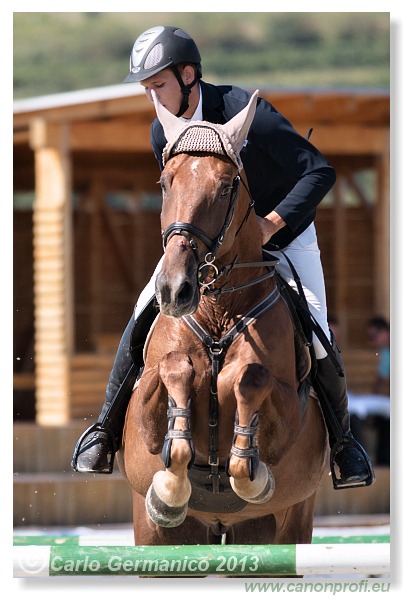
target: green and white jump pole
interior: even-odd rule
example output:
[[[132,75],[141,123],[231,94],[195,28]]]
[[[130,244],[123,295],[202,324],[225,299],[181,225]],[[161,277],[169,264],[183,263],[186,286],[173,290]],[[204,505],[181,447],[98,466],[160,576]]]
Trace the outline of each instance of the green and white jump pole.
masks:
[[[358,543],[336,544],[319,543],[317,544],[285,545],[205,545],[179,546],[88,546],[72,544],[46,545],[14,545],[14,577],[93,576],[130,576],[161,577],[218,576],[261,577],[341,574],[354,574],[377,575],[390,573],[390,543]]]

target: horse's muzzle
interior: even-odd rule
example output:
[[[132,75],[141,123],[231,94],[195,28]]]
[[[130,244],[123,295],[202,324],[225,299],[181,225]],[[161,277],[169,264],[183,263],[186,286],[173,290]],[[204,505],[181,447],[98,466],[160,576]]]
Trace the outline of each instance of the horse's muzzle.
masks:
[[[164,271],[161,271],[156,278],[156,296],[161,312],[167,316],[177,318],[194,313],[198,306],[200,298],[200,292],[196,277],[192,278],[182,275],[176,275],[167,277]]]

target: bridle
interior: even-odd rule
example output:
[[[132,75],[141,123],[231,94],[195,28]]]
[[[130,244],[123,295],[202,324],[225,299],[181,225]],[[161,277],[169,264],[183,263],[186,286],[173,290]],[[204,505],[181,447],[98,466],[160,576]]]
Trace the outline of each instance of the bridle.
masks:
[[[190,223],[184,222],[173,222],[166,230],[162,232],[163,240],[163,247],[164,251],[169,240],[175,235],[181,235],[188,240],[193,251],[197,256],[198,250],[197,242],[193,239],[196,238],[207,246],[209,252],[205,255],[210,259],[205,261],[210,264],[213,263],[219,248],[222,244],[227,231],[232,221],[234,213],[236,201],[239,193],[240,176],[239,172],[233,180],[231,190],[230,200],[224,222],[218,235],[214,240],[208,236],[200,229]]]
[[[203,291],[204,295],[218,295],[222,293],[235,291],[260,282],[274,275],[274,268],[278,261],[262,261],[250,263],[236,263],[238,257],[229,265],[218,268],[215,263],[218,251],[232,222],[241,181],[247,191],[250,199],[246,214],[234,236],[238,235],[242,227],[246,222],[254,205],[254,201],[247,186],[241,177],[239,171],[233,180],[230,200],[224,222],[217,237],[213,240],[199,228],[188,222],[174,222],[161,232],[164,252],[171,238],[176,235],[181,235],[187,239],[198,261],[199,260],[197,240],[202,242],[209,250],[198,267],[198,284]],[[212,287],[220,277],[231,272],[234,268],[249,267],[258,267],[260,266],[270,267],[268,272],[261,276],[243,284],[229,288]],[[214,272],[209,282],[205,281],[207,274],[211,277],[211,268]]]

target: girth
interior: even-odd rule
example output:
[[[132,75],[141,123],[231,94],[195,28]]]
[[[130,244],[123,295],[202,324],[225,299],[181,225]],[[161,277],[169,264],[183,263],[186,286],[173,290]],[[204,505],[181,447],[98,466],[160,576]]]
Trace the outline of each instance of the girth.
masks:
[[[210,392],[209,417],[209,450],[208,463],[210,467],[210,476],[213,493],[219,493],[220,478],[219,469],[218,446],[218,375],[221,369],[225,355],[229,347],[249,325],[268,309],[275,304],[280,297],[279,288],[276,286],[269,295],[237,321],[237,323],[219,340],[214,340],[205,330],[191,314],[181,318],[207,348],[208,353],[212,363],[212,370]]]
[[[192,492],[188,502],[189,508],[202,512],[217,513],[231,513],[238,512],[246,506],[247,502],[238,496],[232,489],[229,478],[224,467],[218,467],[219,487],[219,493],[213,493],[213,488],[211,475],[208,465],[202,466],[194,464],[188,472],[188,477],[192,487]]]

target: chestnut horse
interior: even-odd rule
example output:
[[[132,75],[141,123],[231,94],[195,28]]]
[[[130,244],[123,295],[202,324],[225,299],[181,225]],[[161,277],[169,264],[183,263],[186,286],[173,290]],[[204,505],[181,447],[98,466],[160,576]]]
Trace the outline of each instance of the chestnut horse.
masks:
[[[296,368],[295,327],[273,276],[273,261],[264,261],[258,224],[242,170],[240,154],[256,109],[257,91],[245,108],[224,126],[200,122],[182,123],[153,98],[167,141],[163,156],[165,166],[160,179],[163,195],[161,222],[165,252],[156,283],[156,297],[160,310],[146,344],[144,372],[135,387],[127,412],[121,451],[118,455],[119,464],[132,488],[135,544],[141,545],[200,544],[220,543],[226,533],[226,543],[249,544],[311,543],[315,496],[327,461],[327,436],[321,411],[316,398],[299,392],[300,383]]]

